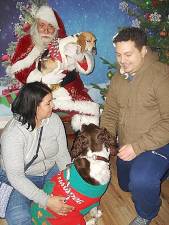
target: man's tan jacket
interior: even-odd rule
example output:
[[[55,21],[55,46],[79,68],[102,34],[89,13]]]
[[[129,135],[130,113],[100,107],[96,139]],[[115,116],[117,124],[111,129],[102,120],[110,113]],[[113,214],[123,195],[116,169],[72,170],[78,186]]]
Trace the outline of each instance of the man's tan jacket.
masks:
[[[131,144],[136,154],[148,150],[156,149],[169,143],[169,67],[166,65],[159,62],[155,54],[149,50],[144,59],[143,65],[134,77],[134,79],[130,81],[125,79],[118,71],[113,78],[112,78],[101,119],[101,125],[108,129],[115,138],[117,134],[120,147],[126,144]]]

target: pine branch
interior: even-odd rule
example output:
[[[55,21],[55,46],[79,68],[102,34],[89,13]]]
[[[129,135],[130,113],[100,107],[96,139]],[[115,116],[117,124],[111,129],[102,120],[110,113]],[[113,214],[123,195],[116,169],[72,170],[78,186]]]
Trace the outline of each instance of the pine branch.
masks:
[[[99,58],[102,60],[102,63],[108,65],[108,69],[116,69],[117,68],[117,64],[115,63],[110,63],[109,61],[102,57]]]
[[[148,0],[144,1],[138,0],[124,0],[127,2],[128,6],[123,11],[127,14],[133,19],[137,19],[140,23],[138,26],[142,29],[147,33],[148,41],[148,46],[149,46],[154,50],[158,52],[160,61],[169,64],[169,9],[169,1],[167,0],[159,1],[155,2]]]
[[[48,1],[46,0],[29,0],[30,4],[36,5],[38,8],[43,5],[47,5],[48,3]]]

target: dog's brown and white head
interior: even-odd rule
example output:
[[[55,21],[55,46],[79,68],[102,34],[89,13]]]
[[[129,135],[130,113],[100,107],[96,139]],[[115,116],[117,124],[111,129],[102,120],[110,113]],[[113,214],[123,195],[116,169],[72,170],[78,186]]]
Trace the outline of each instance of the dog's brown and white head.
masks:
[[[92,54],[96,54],[96,39],[95,35],[91,32],[82,32],[82,34],[81,32],[79,36],[78,34],[77,40],[77,44],[81,46],[81,51],[82,53],[86,51],[88,51],[92,53]]]
[[[110,134],[107,130],[106,128],[100,128],[94,124],[90,124],[88,125],[82,125],[82,127],[81,131],[78,135],[74,142],[71,152],[71,156],[74,161],[75,166],[81,176],[88,182],[95,185],[98,184],[104,184],[108,183],[110,179],[109,160],[109,156],[112,149],[114,149],[112,136]],[[114,156],[116,154],[114,150],[113,152]]]

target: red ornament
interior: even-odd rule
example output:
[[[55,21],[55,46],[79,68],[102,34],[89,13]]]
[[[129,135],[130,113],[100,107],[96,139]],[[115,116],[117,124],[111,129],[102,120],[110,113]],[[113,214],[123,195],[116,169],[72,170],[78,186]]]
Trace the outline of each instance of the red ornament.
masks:
[[[152,4],[154,8],[155,6],[155,9],[158,5],[158,0],[152,0]]]
[[[9,59],[10,58],[8,54],[6,54],[1,57],[1,61],[8,61]]]
[[[150,13],[146,13],[144,16],[149,22],[150,19]]]
[[[31,25],[27,22],[26,21],[23,25],[23,30],[26,34],[30,29]]]

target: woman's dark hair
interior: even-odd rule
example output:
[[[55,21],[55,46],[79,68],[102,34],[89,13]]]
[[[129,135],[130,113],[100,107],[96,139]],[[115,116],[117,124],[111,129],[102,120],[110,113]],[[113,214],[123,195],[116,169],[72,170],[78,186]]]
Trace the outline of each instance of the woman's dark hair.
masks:
[[[28,125],[27,129],[32,128],[32,130],[35,128],[36,124],[35,120],[36,116],[37,107],[38,107],[44,97],[48,94],[52,92],[50,88],[45,84],[40,82],[33,82],[31,83],[26,84],[20,89],[19,93],[15,99],[12,104],[11,111],[12,109],[13,114],[18,121],[22,123],[22,125],[26,124]]]
[[[135,42],[135,46],[140,50],[142,49],[142,47],[147,45],[147,36],[145,32],[139,28],[133,27],[123,28],[115,37],[114,36],[113,43],[121,42],[123,41],[125,42],[130,40],[134,42]]]

